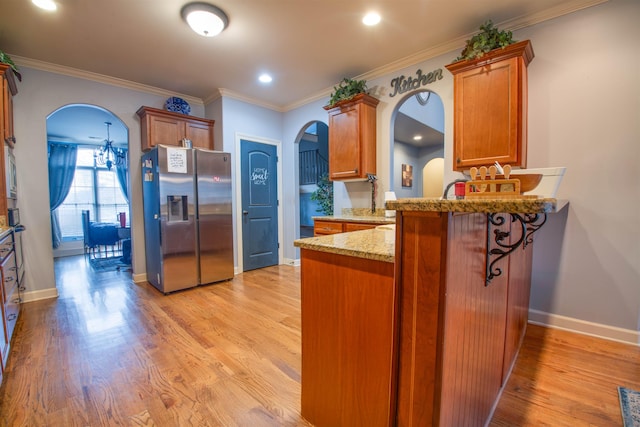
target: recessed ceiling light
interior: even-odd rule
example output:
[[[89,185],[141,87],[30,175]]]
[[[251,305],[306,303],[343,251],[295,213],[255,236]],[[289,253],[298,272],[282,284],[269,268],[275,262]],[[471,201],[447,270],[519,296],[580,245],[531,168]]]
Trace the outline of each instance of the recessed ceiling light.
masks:
[[[272,82],[272,78],[268,73],[267,75],[266,73],[259,76],[259,81],[262,83],[268,83]]]
[[[413,140],[418,141],[419,141],[423,138],[422,137],[421,135],[415,135],[413,138]]]
[[[378,24],[381,20],[381,18],[379,14],[375,12],[370,12],[365,15],[362,20],[363,24],[367,25],[368,26],[373,26]]]
[[[56,3],[52,0],[32,0],[32,3],[38,7],[45,10],[50,11],[54,11],[58,8],[57,7]]]
[[[228,25],[228,17],[222,10],[208,3],[195,2],[185,5],[181,10],[181,15],[191,28],[198,34],[207,37],[212,37],[217,35],[223,31]]]

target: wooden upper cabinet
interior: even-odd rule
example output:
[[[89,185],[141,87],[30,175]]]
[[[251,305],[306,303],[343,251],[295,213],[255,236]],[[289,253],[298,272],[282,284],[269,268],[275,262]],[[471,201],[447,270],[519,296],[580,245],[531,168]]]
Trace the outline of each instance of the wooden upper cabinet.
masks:
[[[376,174],[376,108],[379,100],[367,94],[360,94],[349,100],[342,101],[330,107],[324,107],[329,113],[329,179],[334,180],[367,180],[367,174]]]
[[[185,123],[185,128],[186,138],[192,141],[193,147],[203,148],[213,150],[213,121],[210,123],[204,123],[197,121],[190,120]]]
[[[214,149],[214,139],[213,134],[214,124],[214,120],[204,119],[159,109],[143,106],[136,112],[141,120],[141,139],[142,151],[146,151],[158,145],[180,146],[182,139],[188,139],[192,141],[192,147],[197,148]]]
[[[4,141],[12,147],[15,143],[14,129],[13,124],[13,98],[17,93],[17,87],[14,80],[12,71],[9,65],[5,64],[0,64],[0,74],[2,77],[2,128],[2,136]]]
[[[534,56],[533,50],[529,39],[500,49],[495,50],[478,59],[453,63],[445,66],[454,76],[454,144],[453,169],[460,171],[476,166],[490,165],[496,162],[526,168],[527,140],[527,66]]]

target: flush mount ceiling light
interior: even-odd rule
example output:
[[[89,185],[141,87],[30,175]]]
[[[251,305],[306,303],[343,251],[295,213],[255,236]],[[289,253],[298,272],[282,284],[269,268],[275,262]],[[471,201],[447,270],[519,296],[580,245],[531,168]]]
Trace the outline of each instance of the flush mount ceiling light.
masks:
[[[207,37],[212,37],[217,35],[227,27],[228,23],[228,17],[222,10],[210,4],[201,2],[193,2],[185,5],[181,10],[181,15],[193,30],[200,35]]]
[[[381,20],[381,18],[379,14],[375,12],[370,12],[365,15],[362,20],[363,24],[367,25],[368,26],[373,26],[378,24]]]
[[[55,11],[57,8],[57,6],[53,0],[32,0],[32,3],[38,7],[45,10],[50,11]]]
[[[266,84],[271,83],[273,79],[272,78],[269,74],[264,73],[259,76],[259,81],[262,83]]]

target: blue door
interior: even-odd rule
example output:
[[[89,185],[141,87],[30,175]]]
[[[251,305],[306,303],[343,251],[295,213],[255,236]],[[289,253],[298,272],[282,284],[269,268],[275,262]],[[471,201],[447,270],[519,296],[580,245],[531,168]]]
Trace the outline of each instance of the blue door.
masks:
[[[245,140],[241,140],[241,179],[242,201],[243,268],[246,271],[278,264],[278,210],[277,187],[277,152],[275,146]]]

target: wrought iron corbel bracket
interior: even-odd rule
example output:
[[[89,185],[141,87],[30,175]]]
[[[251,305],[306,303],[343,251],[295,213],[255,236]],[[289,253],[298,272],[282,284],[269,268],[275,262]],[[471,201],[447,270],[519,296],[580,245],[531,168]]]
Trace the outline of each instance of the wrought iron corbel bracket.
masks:
[[[502,268],[495,266],[500,260],[506,257],[514,251],[521,245],[523,249],[533,242],[533,234],[542,227],[546,221],[546,213],[524,214],[511,214],[489,213],[487,216],[488,222],[486,264],[486,273],[485,286],[488,286],[492,279],[502,274]],[[517,231],[513,226],[509,232],[497,229],[493,229],[493,237],[491,232],[492,226],[498,227],[505,224],[507,215],[509,215],[512,223],[519,224],[520,235],[514,243],[508,243],[508,238]],[[497,246],[492,249],[488,249],[492,246],[492,238]]]

